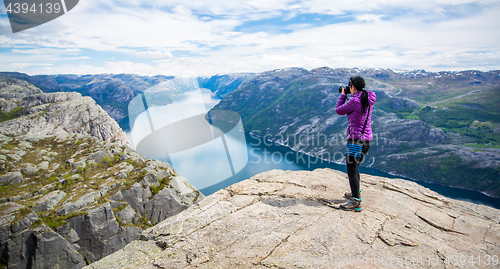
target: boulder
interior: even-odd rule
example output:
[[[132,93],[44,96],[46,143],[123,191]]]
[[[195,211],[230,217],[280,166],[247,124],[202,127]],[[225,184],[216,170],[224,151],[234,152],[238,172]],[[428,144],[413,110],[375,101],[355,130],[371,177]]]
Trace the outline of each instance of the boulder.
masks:
[[[31,268],[54,268],[55,265],[59,268],[78,269],[86,265],[86,263],[82,257],[77,251],[72,244],[71,244],[60,235],[48,228],[42,226],[32,231],[36,241],[36,246]]]
[[[183,201],[177,197],[175,190],[168,188],[164,188],[156,194],[153,199],[145,202],[145,208],[150,210],[146,211],[146,215],[152,224],[157,223],[171,216],[175,215],[184,210],[188,208],[194,202],[189,203],[189,201]]]
[[[58,190],[51,192],[38,200],[38,204],[35,208],[35,210],[39,212],[44,211],[48,211],[54,209],[54,208],[66,195],[66,193],[62,191]]]
[[[91,193],[87,193],[80,198],[75,202],[71,202],[66,204],[60,209],[56,211],[58,215],[66,215],[92,203],[100,196],[99,192],[89,192]]]
[[[99,151],[87,157],[88,160],[92,160],[96,162],[96,163],[100,163],[104,161],[102,160],[106,157],[112,160],[113,156],[110,152],[103,150],[101,151]]]
[[[37,214],[33,212],[32,212],[29,214],[24,218],[20,221],[12,224],[11,226],[11,230],[14,234],[27,229],[37,220],[39,219]]]
[[[148,187],[155,186],[159,186],[160,184],[157,178],[154,174],[147,174],[141,182],[143,185],[144,186]]]
[[[39,169],[36,165],[29,163],[27,163],[25,168],[22,169],[23,172],[28,175],[32,175],[36,174],[39,170]]]
[[[50,163],[48,161],[44,161],[42,162],[38,165],[38,169],[43,170],[48,170]]]
[[[9,185],[18,184],[24,182],[24,180],[21,172],[15,171],[17,172],[9,172],[6,174],[2,176],[0,176],[0,183],[2,183],[4,185]]]
[[[192,193],[194,187],[188,183],[187,179],[184,178],[180,176],[176,176],[171,179],[170,183],[175,190],[180,194],[178,195],[185,195],[189,193]]]
[[[116,215],[120,220],[123,223],[135,223],[136,218],[138,217],[136,213],[133,208],[129,205],[122,210],[117,212]]]
[[[73,235],[74,239],[73,241],[78,238],[78,244],[85,259],[92,262],[96,261],[124,247],[124,246],[132,241],[140,238],[141,229],[130,227],[120,227],[113,213],[110,203],[105,203],[100,207],[88,212],[88,215],[74,217],[69,220],[69,226],[76,232],[77,237]],[[68,237],[71,236],[71,229],[68,233]]]
[[[124,154],[122,155],[118,158],[122,161],[124,161],[130,158],[130,156],[128,154]]]
[[[36,134],[25,135],[25,140],[33,143],[36,143],[46,138],[46,136],[44,136]]]
[[[168,172],[164,170],[161,170],[159,171],[155,174],[158,180],[160,181],[164,179],[165,178],[170,178],[171,176],[172,175]]]

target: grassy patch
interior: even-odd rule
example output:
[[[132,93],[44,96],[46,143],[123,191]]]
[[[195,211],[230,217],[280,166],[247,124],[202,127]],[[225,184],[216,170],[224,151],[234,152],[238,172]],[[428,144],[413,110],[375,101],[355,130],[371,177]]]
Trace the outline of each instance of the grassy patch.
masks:
[[[5,211],[11,207],[11,205],[7,204],[0,204],[0,212],[4,212]]]
[[[146,229],[153,226],[150,220],[146,217],[145,213],[144,212],[142,216],[139,220],[139,227],[143,229]]]
[[[33,212],[32,209],[28,208],[29,207],[25,207],[20,209],[19,210],[16,214],[15,218],[12,222],[12,223],[16,223],[22,220],[28,215]]]
[[[492,127],[496,124],[500,123],[500,113],[496,113],[492,111],[462,107],[455,105],[450,105],[445,108],[436,108],[426,107],[418,112],[418,117],[428,124],[442,129],[446,131],[452,131],[475,139],[476,143],[483,144],[487,144],[489,143],[495,146],[500,145],[500,132],[495,132]]]
[[[113,160],[112,158],[108,156],[104,156],[101,161],[103,163],[109,165],[107,166],[112,166],[113,164]]]
[[[17,107],[11,111],[7,113],[0,111],[0,122],[6,121],[19,117],[24,114],[25,109],[21,107]]]
[[[483,144],[473,143],[466,143],[465,146],[476,148],[482,149],[487,148],[500,148],[500,145]]]
[[[157,186],[151,186],[150,189],[153,195],[156,195],[160,191],[166,186],[163,184],[161,184]]]
[[[31,229],[41,226],[43,223],[44,222],[40,219],[38,219],[30,226],[30,230]]]
[[[74,217],[87,215],[89,214],[85,211],[80,211],[71,213],[67,215],[61,216],[57,215],[54,211],[44,216],[40,216],[40,218],[46,226],[50,227],[51,229],[55,230],[59,227],[68,223],[67,220]]]
[[[120,205],[119,207],[115,208],[112,209],[113,213],[116,213],[123,210],[128,206],[126,205]]]

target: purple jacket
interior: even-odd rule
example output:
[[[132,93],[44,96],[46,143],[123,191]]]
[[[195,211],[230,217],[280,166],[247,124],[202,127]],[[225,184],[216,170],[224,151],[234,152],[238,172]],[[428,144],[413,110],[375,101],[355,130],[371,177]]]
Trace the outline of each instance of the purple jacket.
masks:
[[[346,137],[346,139],[352,138],[355,139],[361,139],[367,141],[372,141],[373,139],[372,131],[371,126],[371,117],[373,110],[373,106],[376,101],[376,93],[367,90],[369,102],[369,104],[371,107],[369,115],[368,115],[365,115],[369,113],[362,114],[362,106],[360,97],[362,92],[361,91],[351,96],[351,97],[346,103],[345,101],[347,97],[345,94],[340,96],[336,105],[336,113],[339,115],[343,115],[347,114],[348,120],[348,127]],[[367,116],[368,116],[368,120],[366,126],[365,131],[362,137],[360,137],[363,129],[364,124],[366,120]],[[367,110],[368,113],[368,107]]]

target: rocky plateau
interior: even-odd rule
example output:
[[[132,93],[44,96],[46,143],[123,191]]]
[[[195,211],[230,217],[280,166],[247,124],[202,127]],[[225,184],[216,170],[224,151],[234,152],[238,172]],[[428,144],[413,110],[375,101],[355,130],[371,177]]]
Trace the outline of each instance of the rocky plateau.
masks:
[[[199,203],[176,215],[142,232],[141,239],[134,241],[122,249],[85,268],[92,269],[117,268],[489,268],[498,267],[498,262],[492,263],[500,251],[500,211],[494,208],[446,198],[413,182],[400,179],[392,179],[362,174],[362,212],[350,212],[337,209],[339,203],[344,203],[343,193],[349,189],[346,173],[329,169],[318,169],[313,171],[291,171],[273,170],[262,173],[214,193]]]

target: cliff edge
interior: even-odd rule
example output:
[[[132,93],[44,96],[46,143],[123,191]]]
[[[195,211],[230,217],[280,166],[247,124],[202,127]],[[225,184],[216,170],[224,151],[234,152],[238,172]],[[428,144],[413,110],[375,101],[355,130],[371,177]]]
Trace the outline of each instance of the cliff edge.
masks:
[[[169,163],[145,158],[130,148],[125,134],[113,119],[89,97],[83,97],[78,93],[46,93],[26,82],[0,76],[0,268],[71,268],[78,269],[124,247],[128,243],[141,238],[142,231],[185,209],[205,197],[184,178],[178,175]]]
[[[345,173],[328,169],[318,169],[314,171],[301,171],[295,172],[276,170],[265,172],[212,194],[199,203],[143,232],[141,240],[134,241],[121,250],[85,268],[262,268],[266,267],[287,268],[391,267],[432,268],[456,267],[461,268],[491,268],[494,257],[500,254],[500,211],[494,208],[446,198],[411,181],[366,175],[362,175],[362,187],[363,211],[359,213],[339,210],[327,205],[343,203],[342,194],[348,190],[348,181]]]

